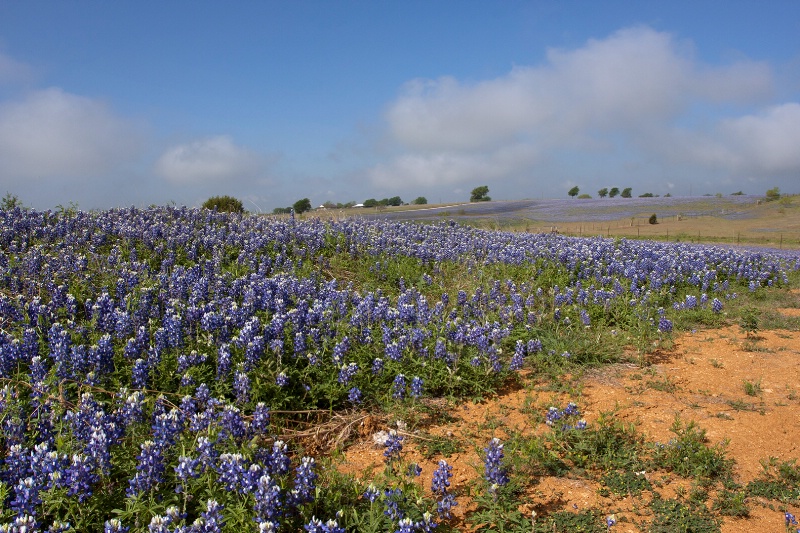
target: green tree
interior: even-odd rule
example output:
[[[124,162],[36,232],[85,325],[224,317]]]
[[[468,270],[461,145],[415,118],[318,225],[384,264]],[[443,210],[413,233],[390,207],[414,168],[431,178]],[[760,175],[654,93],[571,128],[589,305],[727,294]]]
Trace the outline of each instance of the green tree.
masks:
[[[389,197],[387,204],[387,205],[392,206],[400,206],[404,203],[403,202],[401,198],[402,197],[397,196],[390,198]]]
[[[244,213],[245,210],[241,201],[233,197],[225,195],[227,196],[215,196],[208,199],[202,204],[202,208],[213,210],[220,212],[239,213]]]
[[[488,186],[480,186],[473,189],[471,193],[470,202],[490,201],[492,199],[488,195],[489,190]]]
[[[308,198],[304,198],[297,201],[293,204],[293,208],[296,214],[301,214],[311,210],[311,203]]]
[[[278,208],[274,208],[272,213],[275,214],[288,214],[290,213],[292,208],[290,207],[276,207]]]
[[[375,207],[378,205],[378,201],[373,198],[372,198],[365,200],[363,203],[364,207]]]
[[[766,201],[774,201],[780,199],[781,196],[780,191],[778,187],[773,188],[766,191]]]
[[[609,193],[609,197],[612,198],[617,197],[615,196],[619,195],[620,191],[618,187],[614,187],[610,189]]]
[[[575,186],[569,190],[568,193],[569,196],[574,198],[575,197],[579,194],[579,187],[577,186]]]
[[[624,188],[621,194],[621,197],[626,198],[631,198],[632,196],[632,188],[630,187]]]
[[[657,215],[656,214],[652,214],[649,218],[649,223],[652,225],[658,224],[657,217]]]
[[[422,196],[420,196],[413,200],[412,204],[417,205],[426,205],[428,202],[426,198]]]
[[[607,196],[609,192],[608,188],[605,188],[605,187],[599,190],[598,191],[598,195],[600,198],[604,198]]]
[[[654,194],[649,192],[647,192],[638,196],[641,198],[655,197],[654,196]]]

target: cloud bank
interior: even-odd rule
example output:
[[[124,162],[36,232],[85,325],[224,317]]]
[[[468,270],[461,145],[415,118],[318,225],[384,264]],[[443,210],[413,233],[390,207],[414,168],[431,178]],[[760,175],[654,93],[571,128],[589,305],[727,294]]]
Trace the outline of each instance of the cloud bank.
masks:
[[[0,159],[2,166],[0,177],[4,181],[37,180],[50,177],[83,178],[102,175],[136,156],[141,146],[140,132],[133,122],[115,115],[103,102],[68,93],[57,87],[31,92],[20,100],[0,103]]]
[[[690,43],[677,40],[674,36],[644,26],[620,30],[604,40],[590,40],[582,47],[574,50],[550,49],[542,65],[514,67],[507,75],[467,84],[451,77],[412,80],[405,85],[397,99],[388,106],[385,115],[388,135],[398,149],[394,157],[368,171],[374,185],[387,188],[408,184],[416,186],[437,186],[525,177],[545,168],[553,169],[576,160],[603,165],[618,161],[654,161],[661,165],[690,164],[707,170],[746,173],[800,172],[800,157],[795,147],[800,144],[800,106],[796,103],[771,104],[776,82],[770,65],[745,60],[724,66],[710,66],[695,59]]]
[[[155,169],[157,174],[173,184],[207,184],[220,183],[254,177],[262,171],[263,163],[262,158],[245,147],[237,146],[229,136],[216,136],[170,147],[156,160]]]

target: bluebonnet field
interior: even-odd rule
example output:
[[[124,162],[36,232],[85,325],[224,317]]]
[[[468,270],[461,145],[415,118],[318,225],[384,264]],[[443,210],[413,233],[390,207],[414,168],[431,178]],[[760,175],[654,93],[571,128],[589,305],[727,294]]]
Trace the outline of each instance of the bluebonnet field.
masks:
[[[451,467],[441,463],[430,488],[418,487],[415,470],[400,466],[401,436],[387,438],[385,473],[372,486],[345,479],[280,436],[303,416],[417,403],[428,397],[466,398],[490,394],[526,366],[545,371],[615,361],[626,345],[645,347],[667,340],[680,316],[717,317],[738,293],[783,285],[800,265],[797,255],[678,244],[480,231],[448,222],[426,225],[356,219],[336,221],[275,219],[172,207],[84,212],[0,211],[0,499],[0,531],[212,532],[219,531],[416,531],[445,530],[456,498],[448,490]],[[500,442],[490,442],[485,450],[487,483],[503,485]]]
[[[506,219],[540,221],[551,223],[590,222],[598,223],[638,217],[648,218],[654,211],[661,217],[680,215],[687,217],[714,216],[729,220],[752,216],[752,207],[763,200],[764,196],[742,195],[720,197],[654,197],[575,199],[535,199],[466,203],[457,205],[408,210],[373,212],[366,210],[363,216],[397,221],[406,220],[435,220],[445,218],[459,220],[470,220],[488,218],[502,220]]]

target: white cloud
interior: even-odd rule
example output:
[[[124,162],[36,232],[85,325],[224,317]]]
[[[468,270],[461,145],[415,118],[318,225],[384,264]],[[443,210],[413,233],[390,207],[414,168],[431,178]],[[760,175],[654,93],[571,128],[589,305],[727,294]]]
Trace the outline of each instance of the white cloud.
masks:
[[[138,152],[141,140],[138,127],[128,120],[115,115],[104,103],[88,98],[67,93],[58,88],[50,88],[29,93],[23,100],[0,103],[0,178],[5,180],[35,179],[52,177],[69,178],[83,178],[101,175],[130,159]]]
[[[448,76],[433,80],[412,80],[405,85],[397,99],[388,106],[385,117],[390,135],[401,151],[394,160],[372,168],[369,177],[379,185],[406,183],[437,185],[472,181],[483,176],[487,181],[527,175],[552,156],[578,159],[614,157],[634,160],[669,154],[677,160],[696,159],[698,145],[711,146],[713,153],[704,155],[708,163],[727,168],[732,165],[731,157],[739,152],[741,144],[759,138],[743,153],[762,158],[765,169],[771,161],[776,169],[797,164],[785,147],[790,143],[767,144],[764,135],[794,134],[791,108],[734,120],[713,127],[714,115],[725,107],[762,105],[772,95],[775,81],[769,65],[744,60],[725,66],[710,66],[695,59],[691,43],[680,41],[670,34],[642,26],[621,30],[604,39],[593,39],[575,50],[550,49],[542,65],[516,67],[502,77],[467,84]],[[710,121],[712,134],[681,130],[678,124]],[[695,144],[676,141],[695,136]],[[625,151],[631,152],[631,157],[619,157]]]
[[[246,148],[235,145],[230,136],[216,136],[170,147],[160,156],[155,165],[156,172],[168,181],[178,184],[206,184],[246,178],[251,178],[261,170],[263,163],[258,155]]]
[[[23,63],[17,61],[0,51],[0,84],[7,83],[17,83],[30,81],[34,76],[34,72],[31,67]]]
[[[741,167],[745,170],[770,173],[796,172],[800,171],[800,107],[799,103],[787,103],[772,107],[756,115],[749,115],[724,121],[720,126],[721,136],[728,147],[734,151],[730,159],[737,167]]]

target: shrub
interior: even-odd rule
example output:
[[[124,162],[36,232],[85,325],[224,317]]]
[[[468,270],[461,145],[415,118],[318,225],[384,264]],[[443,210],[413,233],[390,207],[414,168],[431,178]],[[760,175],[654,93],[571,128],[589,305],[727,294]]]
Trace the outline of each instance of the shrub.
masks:
[[[215,210],[219,212],[242,213],[245,211],[241,201],[233,197],[225,195],[227,196],[219,196],[211,197],[202,204],[202,207],[206,209]]]
[[[653,225],[658,224],[657,217],[657,215],[656,214],[652,214],[649,218],[649,223]]]

